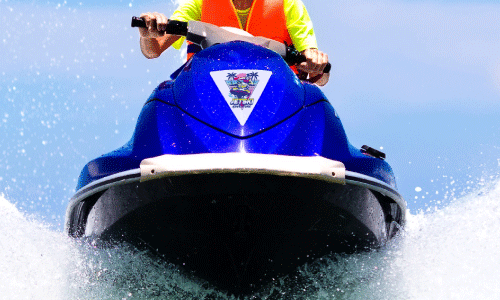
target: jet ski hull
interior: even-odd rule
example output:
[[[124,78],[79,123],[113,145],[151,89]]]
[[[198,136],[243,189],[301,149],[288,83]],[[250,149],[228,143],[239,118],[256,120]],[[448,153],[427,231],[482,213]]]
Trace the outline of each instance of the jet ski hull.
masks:
[[[293,158],[268,155],[222,154],[205,155],[171,156],[163,164],[168,170],[161,171],[161,165],[153,163],[142,163],[141,169],[108,179],[81,191],[73,201],[82,207],[73,210],[76,214],[69,218],[77,221],[70,225],[74,236],[83,235],[104,243],[125,241],[145,248],[225,290],[241,293],[252,290],[278,277],[289,273],[302,264],[329,253],[350,253],[380,246],[397,232],[396,223],[403,223],[403,215],[394,197],[397,193],[381,182],[348,172],[337,177],[321,174],[326,172],[341,173],[343,167],[334,164],[333,169],[323,168],[318,172],[304,171],[291,172],[289,166],[283,169],[260,166],[243,168],[244,162],[232,168],[210,169],[209,165],[217,165],[217,158],[234,163],[240,157],[247,161],[269,158],[285,163],[293,160],[306,161],[310,166],[315,158],[305,157]],[[181,170],[176,168],[172,161],[197,161],[207,160],[205,167],[185,167]],[[161,173],[148,178],[152,168]],[[324,159],[323,165],[332,161]]]

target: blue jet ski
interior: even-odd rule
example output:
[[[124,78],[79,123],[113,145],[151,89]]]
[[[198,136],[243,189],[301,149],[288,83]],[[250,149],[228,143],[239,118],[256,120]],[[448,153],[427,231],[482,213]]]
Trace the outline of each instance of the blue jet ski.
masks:
[[[181,35],[203,48],[174,75],[175,79],[163,82],[156,88],[143,107],[131,140],[124,146],[89,162],[82,170],[76,191],[67,208],[66,229],[69,236],[107,243],[126,241],[151,251],[225,290],[237,293],[250,291],[280,276],[288,274],[302,264],[330,253],[349,253],[379,247],[392,238],[405,222],[406,203],[397,190],[394,174],[383,153],[367,146],[356,148],[349,143],[337,112],[317,86],[299,79],[287,64],[299,63],[304,58],[291,48],[272,40],[242,35],[201,22],[186,23],[170,21],[167,32]]]

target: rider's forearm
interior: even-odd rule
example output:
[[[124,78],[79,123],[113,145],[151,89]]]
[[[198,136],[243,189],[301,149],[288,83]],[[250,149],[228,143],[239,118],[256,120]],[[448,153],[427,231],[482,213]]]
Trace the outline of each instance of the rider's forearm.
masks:
[[[168,48],[176,41],[182,36],[174,35],[168,35],[168,34],[158,38],[143,37],[141,36],[140,40],[140,44],[141,50],[145,57],[150,58],[157,58]]]
[[[140,44],[141,50],[143,54],[145,57],[150,59],[159,57],[163,51],[162,51],[159,43],[157,39],[155,38],[141,37],[140,40]]]

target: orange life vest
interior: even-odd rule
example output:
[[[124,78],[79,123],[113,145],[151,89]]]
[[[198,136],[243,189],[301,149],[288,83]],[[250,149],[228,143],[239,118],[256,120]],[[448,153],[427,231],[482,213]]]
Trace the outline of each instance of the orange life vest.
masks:
[[[202,5],[201,21],[207,23],[219,26],[233,27],[242,29],[255,36],[262,36],[291,45],[292,41],[286,26],[286,17],[284,11],[283,0],[254,0],[248,16],[246,25],[241,24],[247,28],[241,28],[239,20],[232,0],[203,0]],[[195,52],[194,47],[188,47],[188,60]],[[190,52],[189,48],[194,50]]]

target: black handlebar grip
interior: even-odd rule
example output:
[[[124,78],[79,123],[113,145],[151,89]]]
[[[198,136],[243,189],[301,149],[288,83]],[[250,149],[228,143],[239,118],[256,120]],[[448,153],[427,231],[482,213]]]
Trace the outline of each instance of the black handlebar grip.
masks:
[[[331,64],[328,62],[323,71],[323,73],[329,73],[331,69]]]
[[[168,20],[165,32],[168,34],[186,36],[188,31],[188,22],[184,22],[175,20]],[[132,27],[143,27],[143,28],[147,27],[144,19],[139,17],[132,17],[131,26]]]
[[[146,23],[144,19],[139,17],[132,17],[131,26],[132,27],[146,27]]]
[[[296,62],[296,64],[299,64],[306,61],[306,60],[305,56],[300,54],[297,59]],[[331,69],[331,64],[328,62],[323,70],[323,73],[329,73]]]

